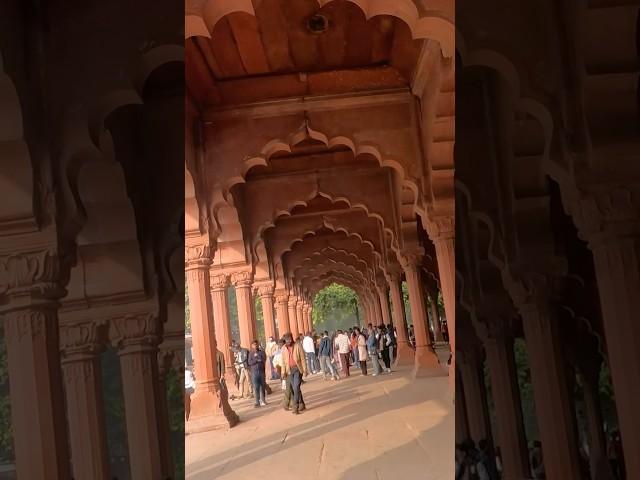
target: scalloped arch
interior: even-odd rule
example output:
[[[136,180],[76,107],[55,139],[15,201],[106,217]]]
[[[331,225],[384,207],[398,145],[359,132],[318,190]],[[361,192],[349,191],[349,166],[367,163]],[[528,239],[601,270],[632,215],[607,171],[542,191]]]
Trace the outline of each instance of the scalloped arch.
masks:
[[[449,58],[453,56],[455,49],[455,28],[452,21],[442,15],[435,14],[421,17],[416,6],[412,0],[346,0],[359,7],[367,19],[380,15],[389,15],[400,19],[406,23],[410,30],[414,39],[431,39],[438,42],[443,56]],[[207,0],[199,12],[190,12],[185,18],[185,38],[196,36],[211,37],[211,31],[220,19],[229,14],[236,12],[243,12],[255,16],[255,12],[251,0]],[[317,0],[318,6],[321,8],[336,0]]]

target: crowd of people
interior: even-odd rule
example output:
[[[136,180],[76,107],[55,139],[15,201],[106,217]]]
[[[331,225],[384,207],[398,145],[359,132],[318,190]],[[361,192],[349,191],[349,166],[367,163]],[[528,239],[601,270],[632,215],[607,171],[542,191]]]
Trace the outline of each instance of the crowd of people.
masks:
[[[455,462],[455,480],[500,480],[502,476],[502,468],[500,448],[494,450],[486,439],[480,440],[477,445],[473,440],[468,439],[456,445]],[[619,431],[615,430],[610,435],[607,455],[611,475],[607,478],[618,480],[626,480],[626,473],[624,467],[624,455]],[[543,456],[542,445],[539,440],[533,440],[529,449],[529,463],[532,479],[546,479],[546,475]],[[583,448],[580,456],[583,478],[591,478],[588,452]]]
[[[284,393],[283,408],[297,415],[306,409],[302,394],[301,386],[309,375],[322,375],[324,380],[336,381],[351,374],[350,367],[359,369],[362,375],[369,375],[369,367],[373,376],[392,373],[391,366],[396,354],[396,333],[393,326],[383,324],[376,326],[369,324],[365,329],[355,326],[346,330],[339,329],[334,332],[307,332],[295,338],[288,331],[279,339],[269,338],[264,347],[255,339],[248,350],[233,340],[230,349],[232,354],[234,370],[234,381],[237,394],[229,396],[231,400],[254,398],[254,407],[267,406],[267,395],[272,392],[267,380],[280,380]],[[187,369],[185,373],[185,414],[188,420],[190,409],[190,396],[195,390],[195,379],[193,373]],[[218,370],[222,388],[228,391],[224,374],[225,370],[223,355],[217,351]]]

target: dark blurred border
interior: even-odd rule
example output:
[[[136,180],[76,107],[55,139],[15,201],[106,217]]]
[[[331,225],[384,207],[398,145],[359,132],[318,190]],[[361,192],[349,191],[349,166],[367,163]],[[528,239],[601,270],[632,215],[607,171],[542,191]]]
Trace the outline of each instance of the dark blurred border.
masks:
[[[172,0],[131,0],[88,1],[2,0],[0,8],[0,338],[0,479],[184,479],[184,187],[182,166],[184,153],[184,3]]]
[[[640,478],[640,336],[640,155],[640,6],[637,1],[588,1],[551,0],[516,2],[458,0],[456,7],[457,43],[456,94],[456,235],[458,374],[456,414],[459,469],[487,469],[491,478],[603,479]]]

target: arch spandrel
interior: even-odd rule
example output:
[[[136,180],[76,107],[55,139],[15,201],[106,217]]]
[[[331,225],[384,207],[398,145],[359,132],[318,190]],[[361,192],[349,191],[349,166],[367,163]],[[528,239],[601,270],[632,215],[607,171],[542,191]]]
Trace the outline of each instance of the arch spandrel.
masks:
[[[310,258],[306,259],[300,264],[290,266],[289,273],[290,278],[301,278],[307,272],[311,272],[324,266],[335,263],[354,268],[362,274],[365,279],[372,280],[375,278],[375,273],[368,268],[364,262],[351,256],[338,252],[332,252],[327,251],[314,255]]]

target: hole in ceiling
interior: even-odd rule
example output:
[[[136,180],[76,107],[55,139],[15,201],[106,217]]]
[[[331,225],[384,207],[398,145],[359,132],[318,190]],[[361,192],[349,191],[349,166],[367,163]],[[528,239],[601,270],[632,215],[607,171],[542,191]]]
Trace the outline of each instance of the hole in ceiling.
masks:
[[[325,16],[320,14],[317,14],[310,16],[307,22],[307,27],[309,31],[315,34],[319,34],[323,33],[327,31],[329,26],[329,19]]]

